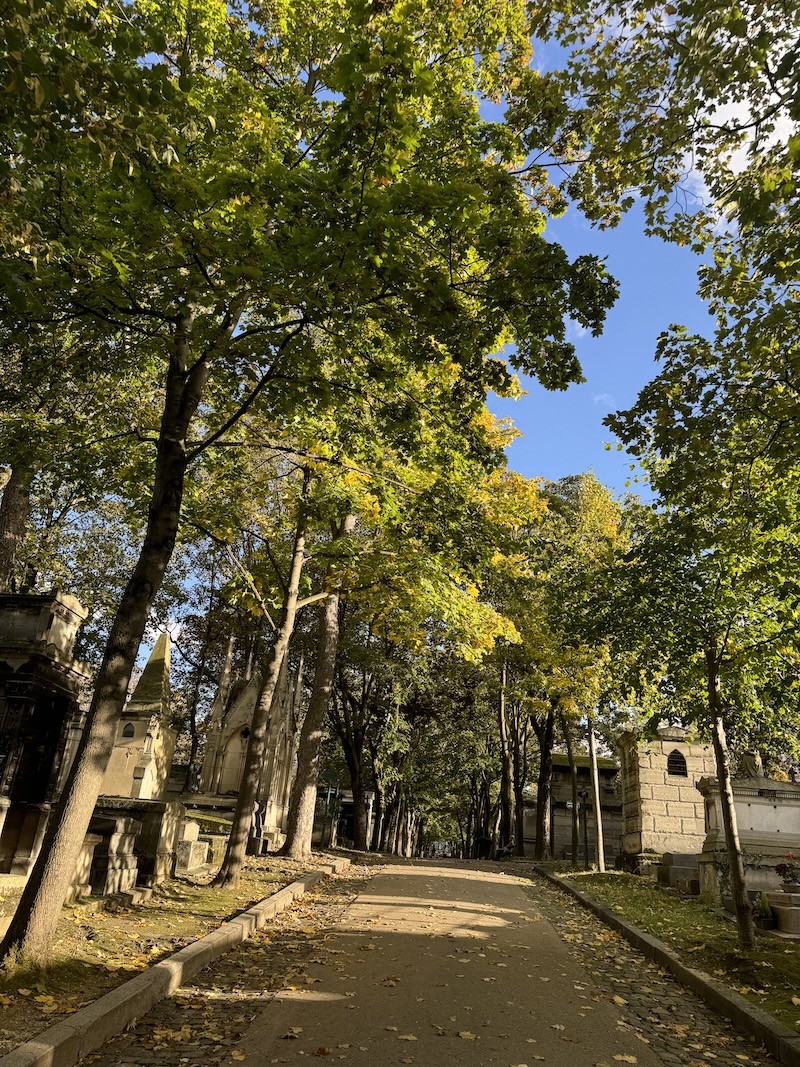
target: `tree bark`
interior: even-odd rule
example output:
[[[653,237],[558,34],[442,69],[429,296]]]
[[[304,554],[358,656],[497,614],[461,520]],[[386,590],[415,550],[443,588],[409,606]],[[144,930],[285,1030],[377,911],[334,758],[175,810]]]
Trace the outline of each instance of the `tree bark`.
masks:
[[[206,360],[191,358],[190,343],[194,310],[189,303],[176,321],[176,331],[167,373],[164,405],[157,446],[153,485],[144,540],[136,565],[121,599],[109,636],[95,684],[85,728],[59,802],[50,815],[42,846],[0,949],[2,959],[14,948],[20,957],[35,962],[46,958],[52,944],[63,902],[69,889],[117,733],[117,728],[150,610],[173,551],[179,525],[187,464],[186,435],[202,396],[208,373]]]
[[[250,727],[243,773],[231,830],[223,863],[212,884],[216,887],[234,887],[238,885],[245,859],[253,812],[265,757],[271,709],[288,647],[295,625],[299,595],[299,584],[304,562],[306,527],[305,492],[308,482],[307,474],[303,497],[300,502],[289,575],[274,643],[271,649],[259,698]]]
[[[320,749],[324,734],[324,721],[328,710],[334,679],[340,627],[339,622],[340,587],[336,586],[329,593],[321,606],[314,678],[308,707],[299,738],[297,771],[292,788],[287,819],[287,837],[280,854],[300,860],[311,852],[313,828],[320,763]],[[336,540],[350,536],[355,528],[355,516],[347,515],[335,535]]]
[[[591,779],[595,820],[595,832],[596,860],[599,873],[605,873],[604,840],[597,760],[595,737],[591,715],[587,715],[587,736],[590,760]]]
[[[216,589],[216,568],[212,560],[209,596],[199,660],[195,667],[193,686],[188,708],[189,718],[190,748],[183,785],[183,792],[195,790],[198,775],[196,766],[200,740],[197,721],[197,711],[200,700],[202,686],[205,678],[212,637],[212,612]]]
[[[507,665],[504,659],[501,666],[498,705],[498,717],[501,763],[501,775],[499,801],[500,805],[499,844],[501,848],[507,847],[513,838],[514,832],[513,810],[514,808],[512,755],[506,701],[507,679]]]
[[[0,498],[0,593],[9,593],[17,591],[16,570],[16,561],[19,548],[27,530],[30,511],[30,492],[35,472],[33,465],[27,466],[15,462]]]
[[[515,851],[518,856],[525,856],[525,826],[524,789],[527,778],[527,761],[528,719],[521,706],[517,704],[513,709],[511,718],[512,726],[513,785],[514,797]]]
[[[365,803],[365,789],[362,769],[359,761],[358,765],[354,764],[350,767],[351,788],[353,799],[353,848],[357,851],[366,851],[367,847],[366,836],[367,825]]]
[[[577,869],[579,862],[579,810],[577,766],[575,760],[574,747],[571,728],[567,718],[562,712],[560,718],[566,745],[570,771],[571,796],[572,800],[571,823],[571,866]]]
[[[397,795],[395,791],[384,812],[383,824],[380,838],[379,851],[386,853],[390,851],[391,835],[395,809],[397,801]]]
[[[551,703],[543,723],[535,727],[540,750],[540,761],[537,785],[535,859],[545,859],[550,853],[550,822],[549,818],[551,798],[552,770],[552,756],[554,736],[554,709]]]
[[[744,951],[752,951],[755,947],[755,934],[752,912],[745,885],[745,870],[736,817],[728,751],[723,720],[723,706],[719,673],[719,662],[716,650],[712,648],[705,651],[708,701],[712,719],[712,741],[715,757],[718,785],[720,795],[732,898],[734,903],[740,946]]]

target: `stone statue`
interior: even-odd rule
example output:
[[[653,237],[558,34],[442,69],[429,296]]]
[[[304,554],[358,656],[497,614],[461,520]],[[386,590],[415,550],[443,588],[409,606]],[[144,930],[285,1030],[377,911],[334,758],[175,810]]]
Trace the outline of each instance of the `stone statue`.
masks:
[[[736,777],[745,779],[752,778],[764,778],[764,769],[762,759],[758,750],[746,750],[739,758]]]

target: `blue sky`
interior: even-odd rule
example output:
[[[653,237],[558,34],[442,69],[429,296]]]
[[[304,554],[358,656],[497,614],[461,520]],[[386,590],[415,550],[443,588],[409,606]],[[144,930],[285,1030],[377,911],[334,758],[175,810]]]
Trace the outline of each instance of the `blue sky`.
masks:
[[[644,235],[642,213],[634,208],[613,231],[601,231],[591,227],[577,210],[570,210],[564,218],[550,223],[547,234],[563,245],[571,257],[590,252],[606,258],[609,271],[620,283],[620,298],[609,314],[602,337],[579,336],[574,328],[570,329],[587,381],[570,387],[566,392],[548,392],[529,378],[523,382],[529,394],[515,402],[492,397],[489,405],[494,414],[510,416],[524,435],[509,451],[509,466],[526,475],[552,479],[590,469],[617,494],[626,491],[625,483],[631,476],[629,456],[616,451],[616,441],[601,421],[608,412],[632,405],[641,387],[658,372],[654,357],[658,334],[672,323],[681,323],[698,332],[711,333],[712,321],[696,293],[698,257],[690,251]],[[605,442],[614,442],[612,452],[604,449]]]

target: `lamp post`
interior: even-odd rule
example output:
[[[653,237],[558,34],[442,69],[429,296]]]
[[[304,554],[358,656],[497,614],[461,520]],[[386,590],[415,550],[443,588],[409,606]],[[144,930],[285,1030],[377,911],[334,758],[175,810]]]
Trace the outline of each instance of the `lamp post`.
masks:
[[[581,802],[583,831],[584,845],[584,863],[585,869],[589,870],[589,853],[588,830],[588,791],[584,788],[580,794]]]

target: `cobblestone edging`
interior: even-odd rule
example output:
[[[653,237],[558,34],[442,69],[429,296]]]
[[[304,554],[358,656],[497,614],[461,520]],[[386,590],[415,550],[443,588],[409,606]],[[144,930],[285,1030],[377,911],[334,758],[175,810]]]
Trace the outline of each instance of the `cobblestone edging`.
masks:
[[[295,899],[302,896],[325,876],[344,871],[350,864],[350,859],[336,858],[323,864],[162,961],[24,1043],[0,1059],[0,1067],[71,1067],[108,1040],[122,1031],[218,957],[248,938],[269,920],[289,907]]]
[[[787,1067],[800,1067],[800,1037],[766,1012],[751,1004],[742,996],[731,990],[705,972],[686,966],[677,954],[661,941],[628,922],[617,913],[584,893],[568,880],[540,867],[535,867],[536,873],[570,895],[645,955],[667,970],[680,982],[701,998],[715,1011],[735,1024],[739,1029],[762,1042],[768,1051]],[[0,1060],[0,1067],[4,1067],[4,1061]]]

